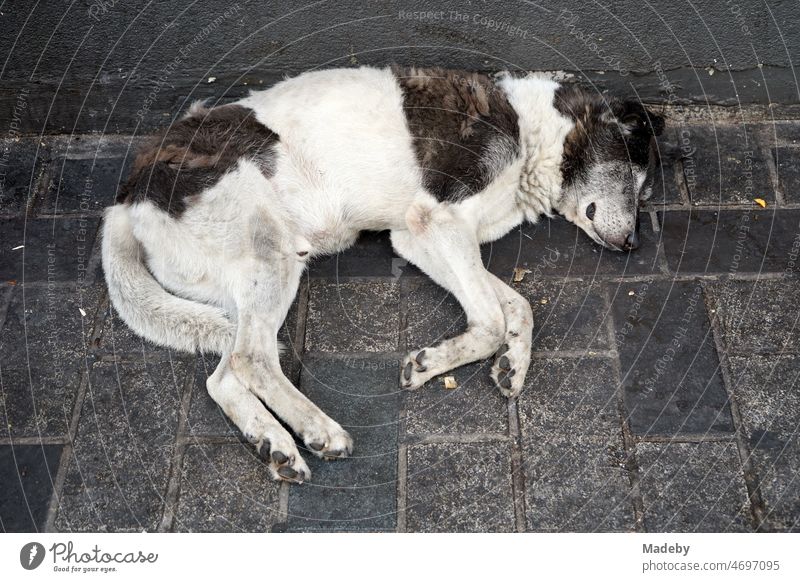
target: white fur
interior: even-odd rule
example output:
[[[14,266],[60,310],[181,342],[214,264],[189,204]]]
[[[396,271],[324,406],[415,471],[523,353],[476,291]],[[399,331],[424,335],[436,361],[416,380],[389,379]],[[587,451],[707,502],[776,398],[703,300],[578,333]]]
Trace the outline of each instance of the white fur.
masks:
[[[532,75],[524,78],[505,77],[500,83],[507,93],[510,102],[518,114],[522,149],[523,166],[520,176],[519,188],[516,192],[517,203],[524,209],[526,219],[535,223],[541,215],[551,216],[561,196],[562,178],[560,168],[563,152],[564,139],[574,126],[573,122],[562,116],[553,105],[555,92],[559,85],[555,82]]]
[[[127,324],[141,335],[157,344],[187,351],[202,351],[221,352],[232,347],[236,327],[223,311],[210,305],[180,298],[165,291],[146,269],[142,261],[144,255],[141,244],[133,234],[131,210],[122,206],[113,206],[106,211],[103,230],[102,258],[111,300]]]

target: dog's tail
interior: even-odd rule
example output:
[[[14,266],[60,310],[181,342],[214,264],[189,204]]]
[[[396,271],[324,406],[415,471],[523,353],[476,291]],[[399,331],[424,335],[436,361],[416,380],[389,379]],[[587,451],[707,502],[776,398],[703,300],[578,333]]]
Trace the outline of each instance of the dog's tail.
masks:
[[[106,210],[102,235],[102,261],[109,293],[112,303],[125,323],[143,337],[157,344],[180,350],[220,353],[231,349],[234,343],[235,325],[220,308],[178,297],[167,292],[154,278],[143,262],[143,248],[135,237],[126,205],[118,204]]]

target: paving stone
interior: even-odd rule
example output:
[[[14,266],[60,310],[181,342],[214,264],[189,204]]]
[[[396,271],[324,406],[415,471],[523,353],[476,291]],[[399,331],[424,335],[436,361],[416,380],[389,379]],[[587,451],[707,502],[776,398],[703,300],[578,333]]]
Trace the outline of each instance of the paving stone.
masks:
[[[257,456],[252,448],[244,444],[211,444],[188,446],[184,456],[180,494],[174,527],[175,531],[212,532],[268,532],[275,524],[285,522],[285,516],[279,511],[279,496],[280,484],[272,479],[265,463]]]
[[[380,352],[397,350],[399,323],[399,286],[396,281],[352,282],[332,282],[320,280],[311,280],[305,343],[306,351],[333,352],[355,352],[359,351]]]
[[[524,470],[526,477],[526,518],[528,531],[556,532],[633,531],[635,524],[630,488],[630,478],[627,472],[621,434],[605,438],[577,439],[560,436],[542,439],[526,439],[523,456]]]
[[[730,358],[732,390],[739,406],[745,433],[751,452],[750,459],[759,482],[759,490],[766,507],[767,523],[772,531],[800,531],[800,480],[797,476],[797,469],[800,464],[800,437],[798,433],[800,418],[800,355],[786,355],[779,357],[754,356]]]
[[[0,338],[0,363],[5,367],[25,367],[37,365],[53,366],[59,361],[78,355],[85,355],[87,340],[91,333],[95,315],[98,310],[103,291],[102,286],[96,285],[91,287],[18,285],[14,287]]]
[[[658,150],[661,156],[661,165],[651,169],[654,177],[651,197],[647,202],[654,205],[667,204],[684,204],[676,177],[676,166],[679,162],[671,155],[674,148],[680,146],[675,131],[668,129],[663,135],[656,139]]]
[[[534,447],[542,440],[556,436],[566,438],[574,434],[586,439],[600,439],[603,443],[612,435],[621,435],[621,421],[617,407],[617,381],[610,360],[598,358],[536,358],[532,361],[518,405],[522,432],[527,442]]]
[[[611,361],[599,358],[535,358],[532,363],[518,405],[522,436],[524,472],[526,476],[526,502],[528,529],[538,531],[625,531],[633,528],[632,504],[629,498],[630,480],[625,470],[625,460],[616,390],[617,382]]]
[[[800,281],[793,279],[783,280],[729,281],[716,283],[709,286],[709,294],[716,309],[716,315],[720,320],[723,341],[729,354],[800,352],[800,321],[797,308],[800,303]]]
[[[0,449],[0,489],[3,493],[0,497],[0,530],[6,533],[19,532],[43,532],[62,449],[61,445],[2,445]]]
[[[622,286],[613,301],[616,334],[615,339],[620,358],[622,383],[631,428],[635,434],[668,436],[684,434],[728,433],[733,431],[727,395],[722,381],[717,353],[705,309],[702,288],[698,282],[646,282],[628,284],[628,293]]]
[[[406,261],[398,257],[392,250],[389,231],[363,232],[353,246],[340,253],[315,259],[309,266],[309,276],[313,278],[323,278],[334,279],[350,277],[394,277],[398,278],[411,269],[417,273]]]
[[[196,361],[194,382],[186,428],[187,433],[196,436],[240,436],[240,432],[223,411],[210,396],[207,391],[206,382],[208,378],[215,370],[220,360],[219,356],[208,354],[198,354]]]
[[[347,430],[354,439],[354,452],[352,458],[327,463],[304,453],[312,472],[312,480],[301,487],[294,487],[289,491],[289,530],[347,531],[366,530],[394,530],[396,526],[397,432],[399,403],[398,384],[399,371],[397,359],[378,356],[359,358],[340,358],[319,355],[305,357],[301,378],[302,391],[316,404]]]
[[[4,286],[0,284],[0,327],[4,324],[7,312],[10,305],[13,294],[15,287],[14,285]]]
[[[34,197],[35,189],[50,158],[50,148],[36,139],[0,140],[0,214],[25,214],[27,208]]]
[[[0,396],[0,436],[28,437],[61,436],[67,432],[82,374],[88,368],[86,342],[91,332],[102,291],[100,286],[75,288],[53,287],[28,287],[16,286],[0,337],[0,381],[2,385]]]
[[[458,387],[454,389],[446,389],[441,378],[436,378],[418,390],[405,392],[406,432],[411,435],[452,434],[468,434],[507,433],[508,415],[507,400],[494,385],[490,377],[492,361],[486,361],[461,367],[448,373],[456,379]]]
[[[575,226],[563,219],[543,219],[536,225],[526,223],[497,241],[481,248],[483,261],[489,270],[506,282],[511,281],[515,268],[523,268],[531,271],[524,279],[537,282],[544,277],[560,277],[569,276],[578,277],[602,275],[639,275],[658,272],[657,247],[659,234],[654,232],[649,214],[640,212],[639,225],[641,245],[639,249],[631,253],[616,252],[599,246]]]
[[[286,376],[295,383],[299,382],[299,375],[295,377],[295,372],[293,363],[300,360],[304,351],[304,337],[297,338],[297,333],[299,301],[299,296],[294,301],[287,314],[286,318],[278,332],[278,340],[283,346],[283,350],[279,356],[279,361]],[[305,295],[308,292],[303,283],[301,293]],[[295,371],[299,374],[299,368]]]
[[[190,355],[157,345],[138,335],[124,323],[114,308],[106,301],[101,315],[102,319],[92,345],[93,350],[100,358],[133,361],[139,360],[143,361],[179,359],[189,359]]]
[[[684,127],[681,131],[681,143],[688,141],[691,145],[691,152],[683,160],[684,173],[691,203],[710,204],[750,203],[757,197],[774,203],[775,197],[766,161],[762,156],[755,126],[720,126]]]
[[[781,147],[779,148],[772,148],[772,153],[776,166],[778,178],[778,186],[780,191],[783,195],[785,201],[791,203],[800,203],[800,147]]]
[[[97,213],[106,207],[114,204],[120,182],[127,174],[132,158],[107,158],[100,157],[84,159],[62,159],[55,164],[53,178],[42,203],[38,208],[38,212],[44,214],[79,213]]]
[[[434,345],[446,339],[459,335],[465,331],[467,327],[466,317],[456,298],[427,278],[407,281],[407,322],[406,333],[408,349],[415,349]]]
[[[55,526],[60,531],[155,531],[161,519],[178,424],[178,416],[188,375],[192,372],[190,366],[181,362],[150,362],[144,363],[114,363],[94,364],[89,389],[83,406],[71,461],[62,493]]]
[[[794,354],[778,356],[753,356],[745,357],[735,356],[730,358],[732,390],[739,405],[743,423],[751,437],[757,438],[783,435],[785,439],[797,438],[798,418],[800,411],[800,392],[795,388],[800,378],[800,356]],[[768,448],[776,443],[764,443]],[[771,430],[772,436],[765,433]]]
[[[77,159],[82,158],[112,158],[130,159],[134,158],[138,150],[150,140],[150,135],[120,135],[106,133],[102,134],[90,134],[86,135],[76,134],[61,137],[67,139],[65,146],[65,153],[71,158]]]
[[[100,218],[38,219],[23,220],[6,218],[0,220],[0,280],[55,282],[72,281],[81,283],[93,281],[97,274],[89,270],[89,261],[100,222]],[[25,247],[14,250],[21,245]]]
[[[408,447],[407,530],[411,532],[506,532],[515,531],[515,524],[510,465],[510,445],[506,442],[423,444]]]
[[[777,447],[777,442],[769,434],[756,436],[759,447],[751,453],[751,462],[759,480],[759,490],[766,506],[764,530],[781,532],[800,532],[800,493],[798,486],[797,468],[800,464],[800,448],[795,434],[792,440],[785,442],[780,451],[763,451],[763,446]]]
[[[19,369],[1,369],[0,377],[0,437],[54,437],[66,435],[68,429],[76,396],[80,385],[80,366],[82,361],[68,364],[53,371],[45,368]]]
[[[703,273],[782,272],[797,264],[797,248],[792,246],[800,232],[800,210],[760,211],[715,211],[694,209],[690,211],[672,211],[661,214],[664,245],[669,268],[680,273]]]
[[[779,121],[767,124],[766,126],[766,133],[771,137],[769,138],[777,139],[777,141],[791,145],[800,145],[800,124],[796,121]]]
[[[737,449],[735,443],[715,442],[695,443],[638,443],[637,448],[637,459],[640,469],[640,485],[644,506],[644,522],[647,532],[735,532],[752,531],[748,498]]]
[[[588,281],[567,282],[563,281],[540,282],[525,281],[514,286],[530,303],[534,313],[533,351],[587,350],[600,350],[609,348],[609,340],[607,318],[608,310],[599,284]]]

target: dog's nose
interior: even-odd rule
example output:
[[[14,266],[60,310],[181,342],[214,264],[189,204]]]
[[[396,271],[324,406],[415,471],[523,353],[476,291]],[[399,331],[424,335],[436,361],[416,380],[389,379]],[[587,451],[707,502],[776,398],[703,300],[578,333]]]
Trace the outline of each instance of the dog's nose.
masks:
[[[625,242],[623,246],[623,251],[631,251],[637,249],[639,246],[639,238],[636,230],[634,230],[626,237]]]

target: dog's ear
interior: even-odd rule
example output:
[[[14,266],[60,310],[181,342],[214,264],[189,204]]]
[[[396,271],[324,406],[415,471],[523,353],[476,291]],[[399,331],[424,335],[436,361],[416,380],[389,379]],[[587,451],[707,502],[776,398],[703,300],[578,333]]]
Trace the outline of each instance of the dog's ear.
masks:
[[[618,100],[611,103],[611,114],[609,117],[615,122],[619,124],[623,132],[626,136],[637,135],[642,137],[659,136],[663,133],[665,126],[664,118],[645,108],[640,102],[632,100],[620,101]]]

